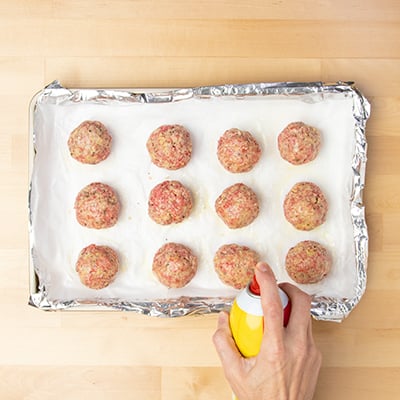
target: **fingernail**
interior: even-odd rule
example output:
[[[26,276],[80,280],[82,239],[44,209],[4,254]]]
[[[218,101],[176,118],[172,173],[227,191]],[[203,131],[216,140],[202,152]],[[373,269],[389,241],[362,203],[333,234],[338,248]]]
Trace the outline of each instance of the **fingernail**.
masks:
[[[257,269],[262,272],[267,272],[268,270],[268,265],[264,262],[258,262],[256,266]]]

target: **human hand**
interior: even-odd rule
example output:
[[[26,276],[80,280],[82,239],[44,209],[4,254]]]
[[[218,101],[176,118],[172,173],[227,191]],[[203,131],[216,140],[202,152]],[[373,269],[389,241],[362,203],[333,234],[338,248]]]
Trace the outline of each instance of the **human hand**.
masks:
[[[259,354],[251,358],[244,358],[239,352],[233,339],[229,325],[229,315],[222,311],[219,316],[217,329],[213,337],[214,344],[221,360],[225,375],[235,395],[241,400],[311,400],[313,397],[321,364],[322,357],[313,340],[310,314],[311,300],[310,296],[291,284],[287,283],[279,285],[291,299],[291,313],[287,327],[283,327],[283,311],[274,274],[266,263],[258,263],[256,269],[256,277],[260,287],[262,307],[264,316],[264,333]]]

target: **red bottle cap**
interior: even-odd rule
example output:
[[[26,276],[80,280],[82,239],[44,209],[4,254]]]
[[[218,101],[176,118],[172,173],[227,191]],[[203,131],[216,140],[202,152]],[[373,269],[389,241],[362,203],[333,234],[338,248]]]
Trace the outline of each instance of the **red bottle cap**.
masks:
[[[258,283],[256,279],[256,276],[254,275],[250,284],[249,287],[250,292],[255,295],[260,295],[260,288]]]

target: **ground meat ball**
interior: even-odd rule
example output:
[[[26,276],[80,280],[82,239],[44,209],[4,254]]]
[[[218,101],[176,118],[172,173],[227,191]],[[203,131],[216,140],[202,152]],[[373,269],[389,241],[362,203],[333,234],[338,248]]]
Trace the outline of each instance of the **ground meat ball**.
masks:
[[[282,158],[294,165],[304,164],[310,162],[316,158],[320,149],[321,141],[320,133],[317,129],[302,122],[292,122],[278,135],[278,147]]]
[[[192,142],[188,130],[184,127],[180,125],[162,125],[151,133],[146,145],[152,161],[156,166],[170,170],[177,170],[187,165],[191,157],[192,151]]]
[[[219,160],[226,170],[235,173],[248,172],[253,168],[260,158],[261,150],[257,142],[249,132],[240,130],[236,128],[233,128],[226,131],[220,138],[218,142],[217,155]]]
[[[259,210],[259,206],[257,197],[253,190],[242,183],[238,183],[226,188],[218,198],[215,203],[215,207],[216,211],[219,216],[229,228],[234,229],[241,228],[250,224],[258,216]]]
[[[164,181],[156,186],[151,190],[148,205],[148,214],[157,224],[166,225],[181,222],[190,215],[193,205],[192,197],[190,191],[178,181]]]
[[[101,289],[106,287],[114,280],[119,268],[119,262],[117,254],[114,250],[106,246],[99,246],[92,244],[86,247],[81,251],[76,264],[76,270],[82,283],[86,286],[92,289]]]
[[[325,222],[328,209],[328,204],[326,199],[320,188],[315,184],[308,182],[301,182],[294,185],[286,197],[283,205],[285,218],[296,228],[300,230],[307,231],[314,229]]]
[[[155,255],[153,261],[152,269],[160,282],[164,285],[170,288],[180,288],[188,284],[196,274],[198,265],[197,258],[189,248],[181,244],[175,243],[167,243],[158,250]]]
[[[120,210],[120,204],[116,194],[112,188],[105,184],[96,182],[88,185],[79,192],[75,202],[75,208],[77,221],[84,227],[98,229],[109,228],[116,224]]]
[[[87,164],[97,164],[105,159],[109,156],[111,149],[111,144],[112,138],[108,132],[107,128],[99,121],[84,121],[75,129],[71,133],[68,140],[68,145],[71,156],[79,162]]]
[[[245,246],[241,246],[236,244],[228,244],[220,247],[216,253],[214,259],[214,265],[216,273],[222,282],[237,289],[241,289],[245,287],[253,277],[256,265],[259,260],[259,256],[256,252]]]
[[[286,269],[290,277],[296,282],[302,284],[309,284],[319,282],[327,275],[331,268],[331,258],[327,250],[320,243],[313,241],[302,241],[290,249],[286,257]]]

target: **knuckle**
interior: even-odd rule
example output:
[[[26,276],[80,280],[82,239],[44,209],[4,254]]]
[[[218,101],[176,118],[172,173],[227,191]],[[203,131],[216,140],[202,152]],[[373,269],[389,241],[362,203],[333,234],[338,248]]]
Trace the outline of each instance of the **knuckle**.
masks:
[[[322,364],[322,355],[321,351],[319,351],[316,347],[315,350],[315,360],[318,367],[319,368]]]
[[[216,347],[218,347],[221,342],[222,342],[223,338],[223,334],[221,330],[219,329],[213,334],[212,338],[213,342]]]
[[[276,320],[284,318],[283,317],[283,311],[281,305],[278,303],[268,303],[264,301],[262,304],[264,313],[266,315],[272,320]]]
[[[306,357],[314,364],[319,367],[321,366],[322,362],[322,355],[318,348],[317,348],[312,342],[306,351]]]
[[[308,345],[304,343],[300,342],[298,342],[296,346],[295,350],[297,357],[302,358],[302,359],[310,357],[311,355],[310,349]]]
[[[286,358],[286,350],[284,345],[283,342],[279,341],[271,341],[268,345],[268,352],[270,357],[275,360],[282,359]]]
[[[237,380],[237,377],[235,372],[232,368],[226,367],[228,368],[224,368],[224,373],[225,377],[228,381],[229,382]]]

